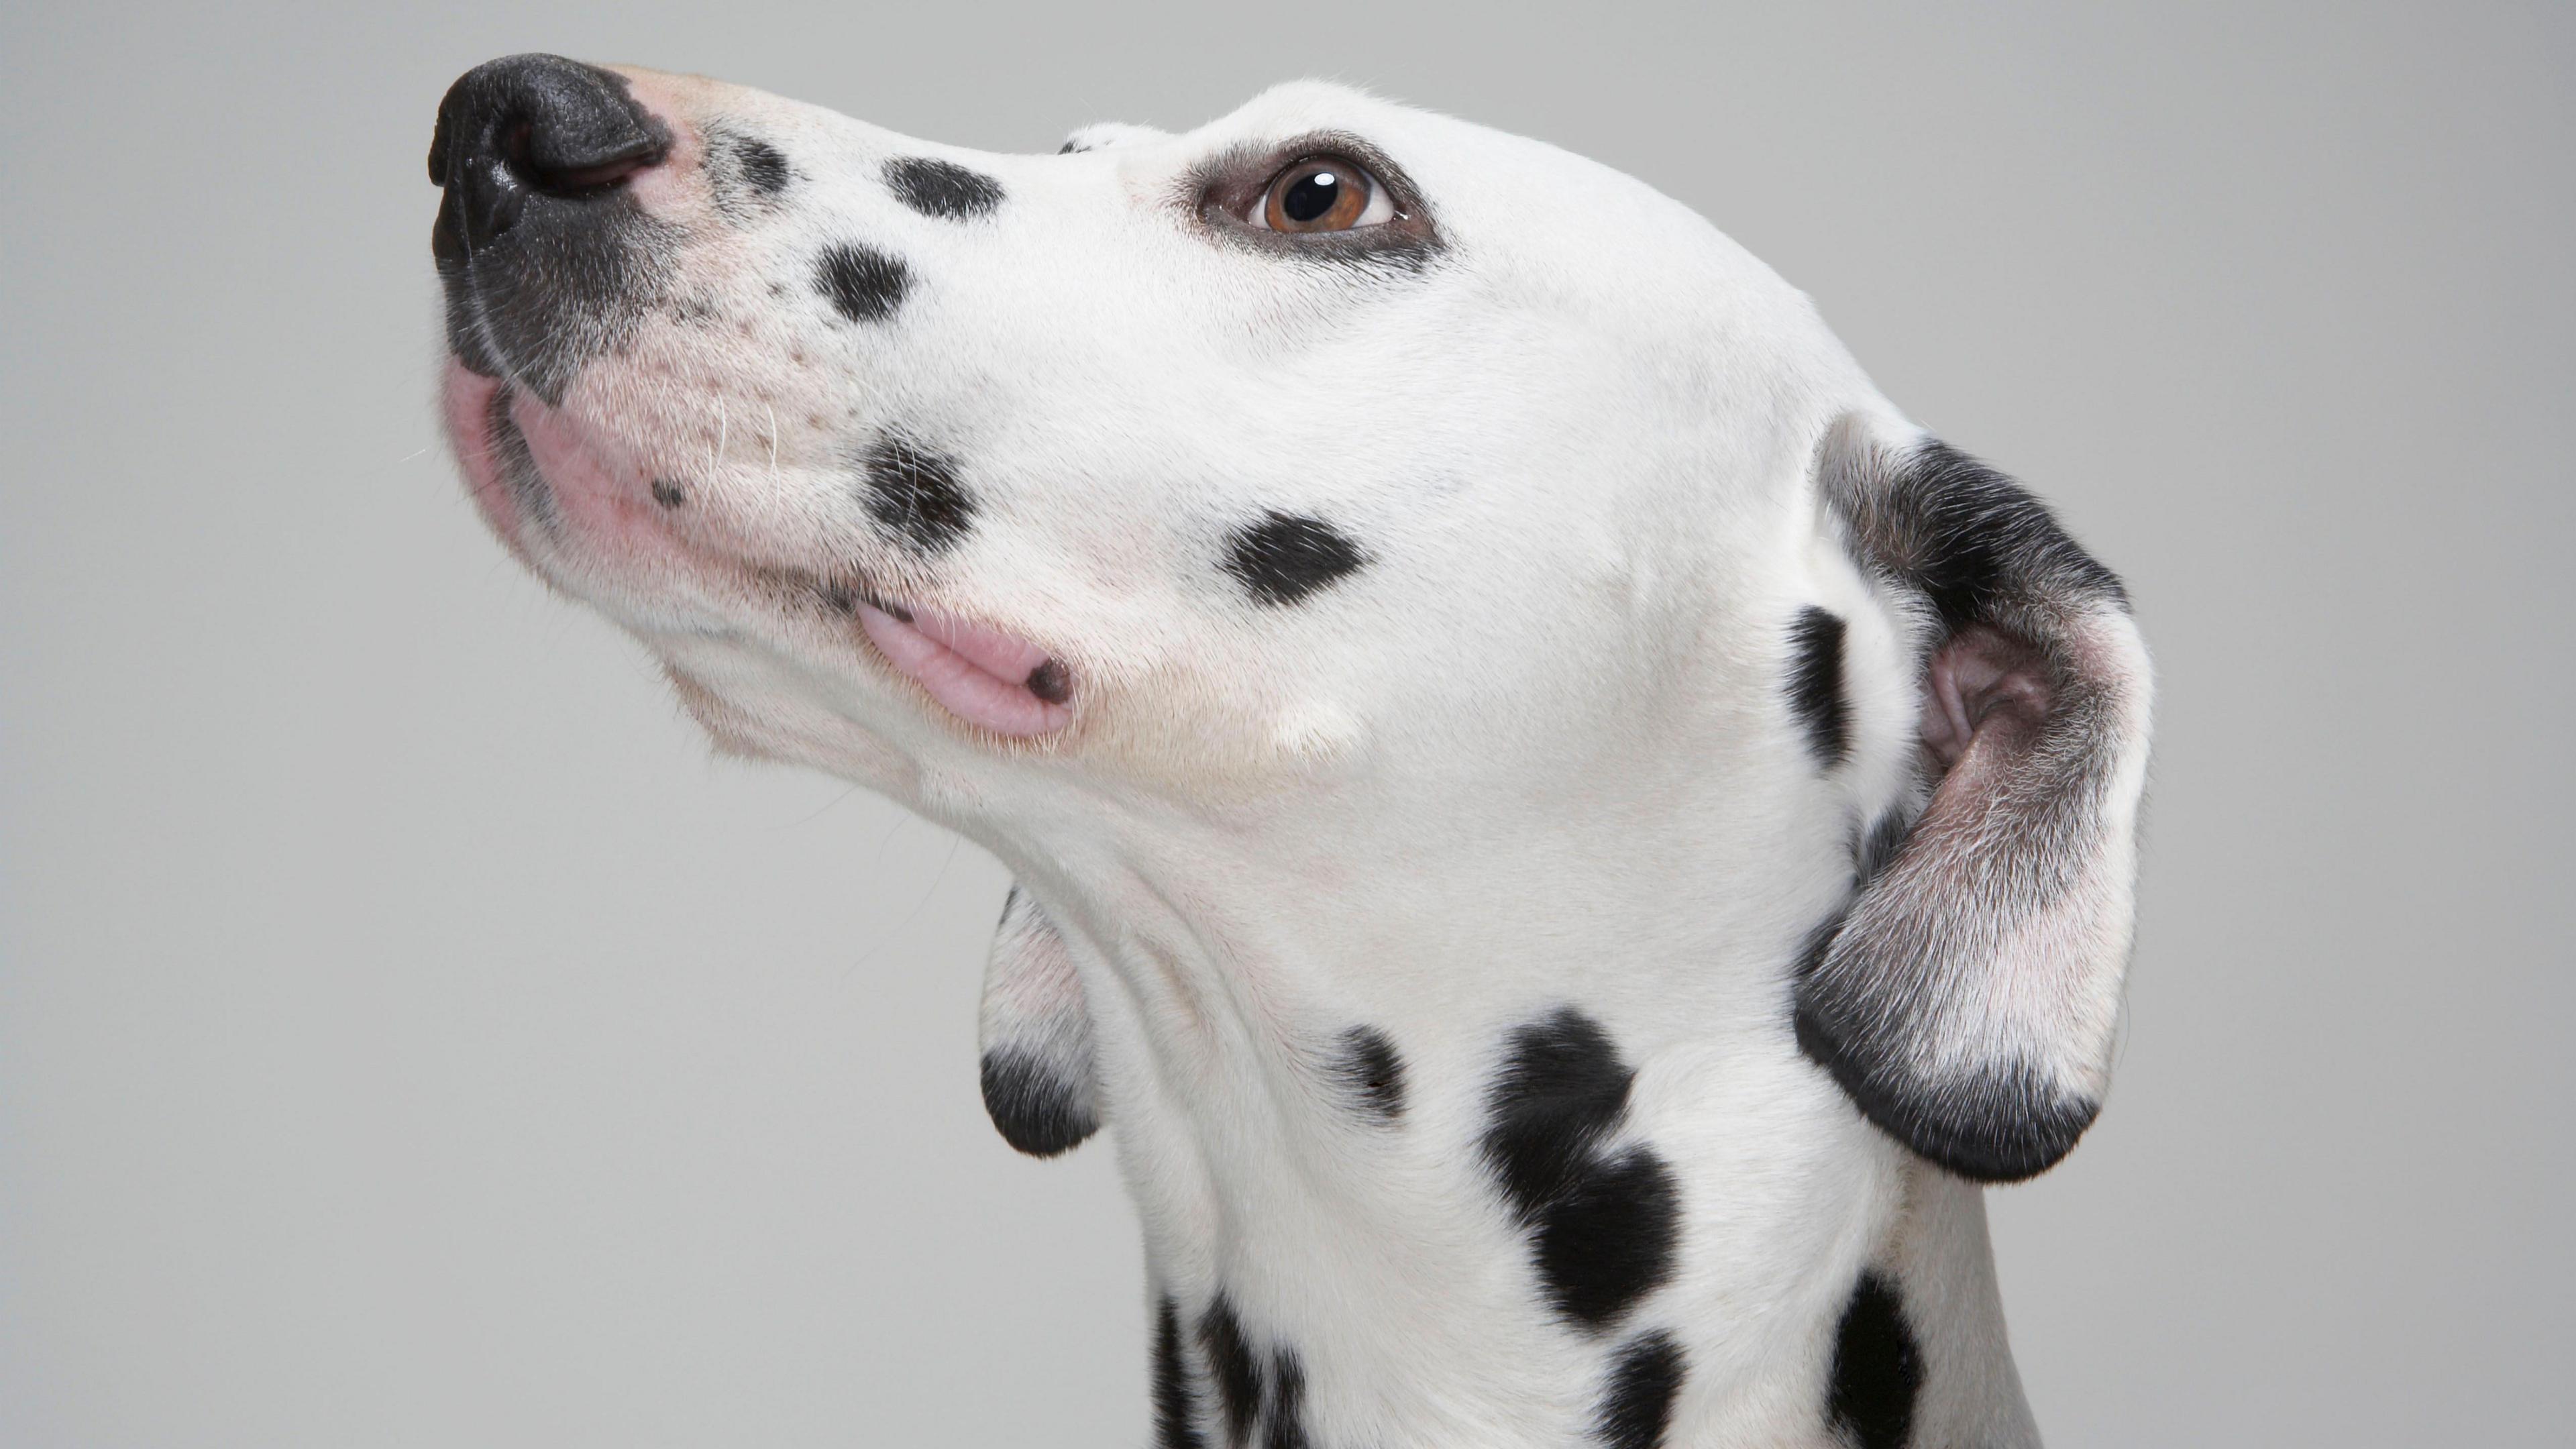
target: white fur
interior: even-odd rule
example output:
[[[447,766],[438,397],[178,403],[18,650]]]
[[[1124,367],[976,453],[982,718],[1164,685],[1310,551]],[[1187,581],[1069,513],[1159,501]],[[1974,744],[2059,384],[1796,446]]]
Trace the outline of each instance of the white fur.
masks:
[[[637,72],[637,94],[684,132],[673,164],[634,183],[642,203],[686,232],[675,276],[711,323],[657,319],[574,381],[561,410],[632,470],[687,476],[686,514],[514,539],[545,576],[609,613],[665,658],[686,702],[727,749],[814,765],[888,793],[993,851],[1043,911],[1044,951],[999,1009],[1062,1012],[1077,981],[1105,1115],[1143,1223],[1155,1291],[1194,1306],[1221,1285],[1255,1335],[1298,1347],[1315,1445],[1563,1446],[1589,1433],[1609,1352],[1642,1327],[1673,1331],[1688,1359],[1669,1444],[1818,1445],[1835,1322],[1866,1264],[1901,1277],[1930,1369],[1913,1443],[2035,1443],[2002,1330],[1979,1196],[1879,1134],[1789,1037],[1785,1003],[1800,942],[1850,891],[1852,832],[1915,790],[1917,618],[1856,568],[1810,477],[1820,439],[1845,415],[1898,418],[1802,295],[1686,209],[1635,181],[1548,146],[1320,84],[1287,85],[1188,135],[1098,126],[1075,155],[962,154],[752,92]],[[1569,1003],[1603,1023],[1639,1074],[1619,1140],[1651,1143],[1679,1177],[1679,1272],[1605,1336],[1569,1328],[1537,1299],[1525,1242],[1477,1152],[1500,1045],[1513,1029]],[[1364,137],[1420,185],[1446,249],[1421,275],[1367,277],[1212,242],[1185,192],[1206,158],[1315,131]],[[1033,639],[1071,666],[1077,724],[1059,739],[1006,743],[965,728],[894,674],[847,623],[784,607],[749,571],[851,566],[905,598]],[[853,498],[845,446],[888,425],[961,458],[982,512],[964,546],[926,563],[887,542]],[[1295,607],[1256,607],[1219,566],[1228,530],[1274,507],[1328,517],[1369,553],[1366,569]],[[1846,619],[1852,757],[1820,771],[1780,691],[1782,624],[1811,603]],[[790,156],[796,184],[755,223],[722,220],[689,170],[691,125],[720,118]],[[1410,1088],[1401,1130],[1372,1130],[1332,1096],[1314,1054],[1355,1022],[1399,1043]],[[848,239],[904,257],[915,283],[896,320],[841,324],[812,293],[813,256]],[[877,180],[888,156],[952,156],[1007,189],[997,215],[963,222],[914,215]],[[2125,893],[2126,853],[2095,884]]]

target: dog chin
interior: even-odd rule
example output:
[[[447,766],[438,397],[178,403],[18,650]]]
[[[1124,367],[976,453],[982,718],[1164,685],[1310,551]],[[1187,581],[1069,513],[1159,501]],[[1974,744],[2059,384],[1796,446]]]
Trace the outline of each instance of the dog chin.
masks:
[[[584,553],[635,561],[640,568],[679,560],[679,543],[656,515],[664,487],[625,457],[615,442],[504,379],[482,376],[451,357],[442,380],[444,422],[478,508],[494,531],[522,554],[541,551],[537,545],[577,543]]]

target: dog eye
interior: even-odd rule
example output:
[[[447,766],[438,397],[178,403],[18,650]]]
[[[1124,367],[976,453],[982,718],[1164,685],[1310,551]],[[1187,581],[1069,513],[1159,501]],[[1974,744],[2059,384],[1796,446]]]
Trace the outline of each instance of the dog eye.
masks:
[[[1244,219],[1252,226],[1288,233],[1338,232],[1387,223],[1397,217],[1389,191],[1364,169],[1341,157],[1319,156],[1299,160],[1276,175]]]

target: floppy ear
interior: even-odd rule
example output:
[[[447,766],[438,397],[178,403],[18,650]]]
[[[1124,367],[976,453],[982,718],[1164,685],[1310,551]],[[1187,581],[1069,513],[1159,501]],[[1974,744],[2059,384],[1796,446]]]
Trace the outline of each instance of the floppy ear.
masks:
[[[2081,550],[2040,503],[2008,477],[1927,436],[1888,438],[1880,425],[1854,414],[1830,429],[1818,453],[1818,488],[1864,571],[1918,620],[1925,805],[1892,851],[1876,849],[1847,913],[1812,941],[1796,981],[1796,1038],[1873,1121],[1925,1158],[1972,1180],[2020,1181],[2057,1163],[2094,1119],[2105,1091],[2132,931],[2136,820],[2147,769],[2151,668],[2118,578]]]
[[[1068,1151],[1096,1131],[1099,1123],[1092,1031],[1083,994],[1061,937],[1032,899],[1014,885],[1007,900],[988,961],[981,1012],[981,1090],[989,1116],[1011,1147],[1034,1156],[1049,1157]]]

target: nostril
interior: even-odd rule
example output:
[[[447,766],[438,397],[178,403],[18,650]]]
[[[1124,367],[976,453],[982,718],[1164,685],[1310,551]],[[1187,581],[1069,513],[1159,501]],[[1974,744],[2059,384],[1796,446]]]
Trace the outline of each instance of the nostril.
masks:
[[[670,132],[632,99],[626,77],[555,56],[530,54],[487,62],[460,78],[443,98],[429,156],[431,179],[449,190],[465,250],[479,247],[515,225],[527,195],[574,199],[600,195],[669,155]]]
[[[533,190],[560,197],[576,198],[598,193],[659,162],[661,147],[630,148],[627,152],[572,164],[563,164],[560,148],[550,148],[555,160],[542,159],[535,143],[536,126],[523,123],[512,130],[502,146],[502,159],[516,177]]]

